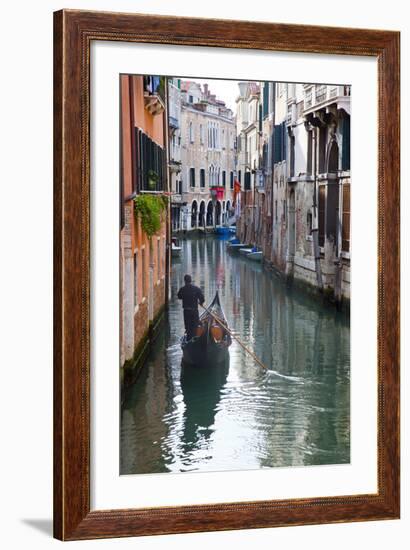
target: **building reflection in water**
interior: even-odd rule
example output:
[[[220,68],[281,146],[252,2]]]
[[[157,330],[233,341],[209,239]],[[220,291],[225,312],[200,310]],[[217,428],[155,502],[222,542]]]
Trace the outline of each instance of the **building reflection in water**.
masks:
[[[259,265],[238,256],[229,256],[224,240],[208,237],[181,241],[183,248],[182,259],[173,265],[171,299],[167,326],[152,355],[135,384],[124,395],[121,431],[121,473],[200,471],[348,463],[350,459],[350,338],[349,317],[324,305],[317,299],[295,289],[288,289],[284,283]],[[226,316],[232,329],[256,354],[269,369],[266,373],[235,342],[231,345],[229,370],[218,373],[181,369],[181,353],[179,339],[183,332],[182,310],[176,294],[186,272],[192,274],[195,283],[203,289],[208,303],[218,288]]]

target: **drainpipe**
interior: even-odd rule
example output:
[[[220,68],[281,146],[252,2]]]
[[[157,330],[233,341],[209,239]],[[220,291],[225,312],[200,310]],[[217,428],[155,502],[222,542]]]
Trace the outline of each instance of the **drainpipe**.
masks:
[[[314,190],[313,193],[313,206],[312,229],[313,252],[315,261],[315,268],[317,284],[319,291],[323,293],[323,284],[320,259],[320,251],[318,239],[318,193],[317,170],[317,128],[313,127],[312,135],[314,156],[313,157]]]

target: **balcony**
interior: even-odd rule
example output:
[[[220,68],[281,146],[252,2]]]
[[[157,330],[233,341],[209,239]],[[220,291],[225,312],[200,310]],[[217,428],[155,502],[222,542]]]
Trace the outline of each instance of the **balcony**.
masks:
[[[144,76],[144,104],[145,108],[150,114],[154,116],[163,113],[165,109],[164,86],[164,81],[163,77],[155,76]]]
[[[171,129],[175,130],[180,128],[180,125],[178,119],[170,115],[169,116],[169,125],[170,129]]]
[[[179,174],[181,171],[182,162],[178,160],[172,159],[170,159],[169,163],[169,167],[172,173]]]
[[[351,87],[347,85],[336,86],[334,85],[311,85],[305,87],[304,110],[304,115],[308,114],[316,110],[328,107],[332,104],[336,104],[336,109],[343,109],[350,114],[350,101]]]

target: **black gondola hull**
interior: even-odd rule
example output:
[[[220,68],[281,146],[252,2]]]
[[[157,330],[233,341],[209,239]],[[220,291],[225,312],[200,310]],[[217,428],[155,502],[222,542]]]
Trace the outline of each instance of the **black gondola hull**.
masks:
[[[218,291],[211,304],[201,316],[200,321],[203,331],[201,336],[196,336],[188,340],[186,334],[181,341],[181,347],[183,351],[183,362],[188,365],[201,366],[210,366],[225,363],[229,357],[229,347],[232,342],[230,334],[227,328],[227,323],[219,299]],[[210,328],[218,319],[222,322],[221,326],[224,330],[223,337],[217,341],[212,336]]]
[[[229,356],[229,349],[225,342],[216,343],[203,341],[202,338],[194,338],[189,341],[182,342],[183,358],[184,363],[191,365],[203,366],[220,364],[226,362]]]

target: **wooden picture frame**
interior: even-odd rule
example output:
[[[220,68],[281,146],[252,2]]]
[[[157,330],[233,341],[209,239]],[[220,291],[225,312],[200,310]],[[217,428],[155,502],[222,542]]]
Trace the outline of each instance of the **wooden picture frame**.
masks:
[[[399,255],[399,50],[400,36],[398,32],[192,18],[64,10],[54,13],[54,334],[54,537],[64,540],[237,529],[399,518],[400,504],[399,447]],[[332,497],[136,509],[90,511],[90,210],[89,206],[90,174],[89,106],[90,46],[93,40],[136,42],[365,56],[377,57],[378,74],[378,405],[378,494],[343,495]]]

